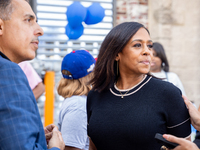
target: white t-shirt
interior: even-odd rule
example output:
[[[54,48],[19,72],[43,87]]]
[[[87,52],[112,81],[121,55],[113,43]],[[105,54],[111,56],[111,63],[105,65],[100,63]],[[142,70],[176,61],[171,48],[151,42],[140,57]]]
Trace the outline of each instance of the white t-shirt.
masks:
[[[73,96],[64,100],[59,113],[58,127],[62,134],[62,136],[66,146],[76,147],[77,148],[87,150],[89,149],[89,140],[87,134],[87,122],[86,103],[87,98],[84,94],[84,96]]]
[[[184,88],[178,76],[176,76],[178,75],[172,72],[166,72],[163,70],[160,71],[162,72],[157,72],[155,73],[151,72],[151,74],[158,78],[162,78],[164,80],[162,81],[167,81],[171,83],[172,83],[179,88],[184,96],[186,96]],[[166,75],[167,73],[167,77]]]

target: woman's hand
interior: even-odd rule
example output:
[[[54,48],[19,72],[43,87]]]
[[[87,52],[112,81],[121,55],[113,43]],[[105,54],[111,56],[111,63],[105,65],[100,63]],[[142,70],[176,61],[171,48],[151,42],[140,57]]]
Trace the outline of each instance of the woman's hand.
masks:
[[[179,144],[176,148],[172,149],[175,150],[198,150],[200,149],[196,146],[197,145],[192,142],[183,138],[178,138],[172,135],[170,135],[164,134],[163,137],[167,140],[171,142]]]

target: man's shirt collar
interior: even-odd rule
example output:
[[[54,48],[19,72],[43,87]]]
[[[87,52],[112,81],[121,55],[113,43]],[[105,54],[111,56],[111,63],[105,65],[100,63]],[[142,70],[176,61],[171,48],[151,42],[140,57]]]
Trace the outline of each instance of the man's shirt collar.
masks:
[[[6,59],[10,61],[10,59],[0,51],[0,56],[1,56]]]

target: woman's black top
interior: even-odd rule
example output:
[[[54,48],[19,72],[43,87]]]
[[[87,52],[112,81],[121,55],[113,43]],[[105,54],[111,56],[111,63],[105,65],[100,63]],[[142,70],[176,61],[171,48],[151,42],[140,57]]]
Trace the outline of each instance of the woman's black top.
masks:
[[[89,92],[87,100],[87,104],[88,126],[87,125],[88,134],[98,150],[160,150],[161,145],[154,139],[155,134],[158,133],[164,134],[165,133],[171,134],[180,137],[188,137],[191,133],[191,129],[189,115],[188,111],[184,102],[181,95],[181,91],[177,87],[172,84],[168,82],[162,81],[147,75],[142,81],[135,86],[130,89],[126,90],[120,90],[114,85],[108,90],[100,93],[93,90]],[[121,96],[124,95],[124,98]]]

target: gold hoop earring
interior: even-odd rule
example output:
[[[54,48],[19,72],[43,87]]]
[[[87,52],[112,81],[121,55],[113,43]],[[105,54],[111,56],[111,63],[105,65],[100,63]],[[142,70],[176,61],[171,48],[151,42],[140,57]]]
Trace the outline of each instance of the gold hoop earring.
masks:
[[[118,71],[119,73],[118,66],[118,60],[117,63],[117,77],[118,75]]]

